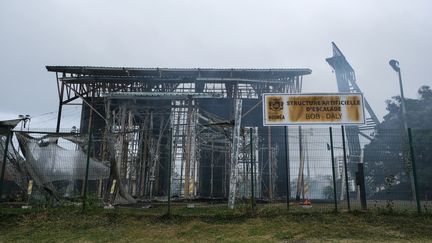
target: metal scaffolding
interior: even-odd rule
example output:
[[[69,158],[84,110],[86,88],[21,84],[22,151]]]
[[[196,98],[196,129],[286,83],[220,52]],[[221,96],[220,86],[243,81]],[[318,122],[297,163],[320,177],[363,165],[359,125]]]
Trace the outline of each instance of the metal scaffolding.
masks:
[[[248,183],[247,174],[249,170],[246,161],[250,150],[244,149],[249,140],[242,136],[242,128],[262,128],[261,103],[261,95],[268,92],[281,93],[301,93],[303,76],[311,73],[310,69],[188,69],[162,68],[123,68],[68,66],[47,66],[47,70],[56,73],[59,98],[59,108],[56,131],[60,131],[62,106],[73,104],[82,105],[81,123],[80,128],[83,134],[92,126],[101,139],[96,145],[96,157],[110,161],[111,172],[110,179],[118,181],[118,194],[129,201],[133,198],[144,199],[154,199],[159,196],[166,196],[168,168],[172,168],[171,186],[173,194],[186,199],[201,198],[222,198],[229,199],[229,205],[234,207],[234,200],[239,195],[238,191]],[[273,127],[267,134],[257,134],[257,141],[264,136],[266,152],[256,147],[257,165],[255,175],[259,188],[255,191],[262,197],[274,198],[282,193],[277,191],[275,182],[279,160],[277,154],[277,141],[271,136]],[[80,98],[83,104],[73,103]],[[172,151],[172,156],[167,156],[168,151]],[[239,169],[244,171],[239,177]],[[241,187],[236,186],[243,183]]]

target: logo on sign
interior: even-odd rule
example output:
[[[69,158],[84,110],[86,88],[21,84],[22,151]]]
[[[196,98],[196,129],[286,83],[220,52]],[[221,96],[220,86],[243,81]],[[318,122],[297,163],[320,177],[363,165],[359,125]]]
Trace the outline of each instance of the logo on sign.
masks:
[[[283,109],[283,103],[282,99],[276,98],[272,98],[274,99],[270,99],[269,106],[270,106],[270,110],[275,111],[282,111]]]
[[[284,114],[283,113],[283,109],[284,103],[282,97],[278,96],[276,97],[268,97],[268,108],[269,112],[268,117],[270,121],[279,122],[284,120],[285,118]]]

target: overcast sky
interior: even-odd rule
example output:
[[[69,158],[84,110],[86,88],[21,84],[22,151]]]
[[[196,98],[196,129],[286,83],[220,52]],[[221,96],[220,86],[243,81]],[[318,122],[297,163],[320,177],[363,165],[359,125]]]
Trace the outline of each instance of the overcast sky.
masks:
[[[153,67],[274,68],[310,68],[314,73],[304,78],[303,92],[337,92],[335,76],[324,58],[332,56],[331,41],[335,42],[344,53],[356,72],[358,84],[380,119],[385,113],[385,100],[400,93],[396,74],[388,65],[389,59],[394,58],[400,60],[406,97],[416,98],[418,88],[422,85],[432,85],[430,74],[432,50],[432,0],[360,0],[356,1],[338,0],[295,1],[283,0],[243,0],[185,0],[123,1],[105,0],[40,0],[36,1],[0,0],[0,118],[13,118],[20,114],[39,116],[39,126],[54,126],[53,120],[58,104],[55,75],[46,71],[45,65],[75,65]],[[76,108],[67,108],[65,120],[80,114]]]

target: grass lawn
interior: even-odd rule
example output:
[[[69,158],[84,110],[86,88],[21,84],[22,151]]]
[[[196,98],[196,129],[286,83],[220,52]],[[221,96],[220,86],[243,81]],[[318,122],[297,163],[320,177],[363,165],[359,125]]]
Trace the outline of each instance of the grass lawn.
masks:
[[[432,214],[418,215],[411,213],[361,212],[356,211],[349,213],[345,212],[336,214],[303,210],[294,211],[288,214],[283,208],[264,206],[260,206],[254,215],[245,206],[232,211],[222,207],[215,207],[187,209],[183,206],[173,207],[173,212],[171,217],[162,216],[165,208],[137,209],[129,209],[123,208],[111,210],[91,209],[85,213],[81,213],[80,209],[75,207],[67,207],[48,209],[0,209],[0,242],[18,241],[31,242],[49,241],[54,242],[70,241],[91,242],[171,242],[175,241],[192,242],[224,241],[237,242],[318,242],[322,241],[345,242],[432,242]]]

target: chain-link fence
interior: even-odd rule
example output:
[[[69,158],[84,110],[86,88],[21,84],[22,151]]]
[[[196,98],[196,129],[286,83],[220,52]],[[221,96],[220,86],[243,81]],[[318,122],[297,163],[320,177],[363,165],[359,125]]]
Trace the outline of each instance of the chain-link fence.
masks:
[[[243,127],[235,140],[232,123],[216,126],[203,126],[192,129],[174,130],[165,127],[149,130],[131,128],[110,132],[98,130],[89,133],[43,131],[15,132],[8,142],[5,136],[1,136],[0,147],[2,175],[1,198],[3,205],[27,205],[73,203],[81,203],[82,199],[95,200],[106,206],[116,205],[143,206],[167,205],[169,201],[176,205],[202,206],[227,205],[230,196],[235,198],[235,204],[250,204],[252,197],[257,205],[271,204],[276,207],[287,207],[291,210],[339,211],[372,209],[418,211],[418,200],[422,211],[430,210],[432,191],[432,162],[431,152],[432,130],[412,130],[411,143],[408,134],[401,130],[381,130],[369,134],[356,127],[303,127]]]

